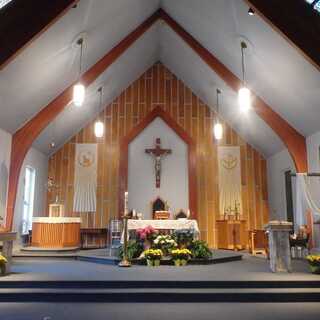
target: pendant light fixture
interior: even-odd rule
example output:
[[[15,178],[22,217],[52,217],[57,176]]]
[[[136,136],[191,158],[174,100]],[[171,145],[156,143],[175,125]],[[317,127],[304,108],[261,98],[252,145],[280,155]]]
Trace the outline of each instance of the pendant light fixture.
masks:
[[[51,150],[55,148],[56,147],[55,138],[55,120],[57,119],[53,119],[51,123],[51,129],[49,126],[49,133],[51,140],[49,144],[49,147]]]
[[[251,94],[250,90],[246,87],[245,78],[245,68],[244,51],[247,47],[247,45],[243,40],[241,43],[241,47],[242,67],[242,86],[239,90],[238,95],[238,99],[240,110],[243,112],[247,112],[251,107]]]
[[[73,90],[73,102],[77,107],[81,107],[85,99],[85,86],[79,81],[78,83],[74,85]],[[83,48],[83,38],[79,38],[76,44],[80,46],[80,52],[79,71],[79,79],[80,79],[82,71],[82,66]]]
[[[219,120],[219,96],[221,93],[220,89],[218,89],[216,90],[217,98],[216,108],[217,112],[215,122],[213,130],[214,136],[216,140],[221,140],[223,136],[223,127]]]
[[[104,134],[104,122],[102,121],[98,118],[94,125],[94,132],[96,137],[98,138],[102,138]],[[103,91],[102,93],[102,88],[101,86],[98,90],[98,91],[100,94],[99,111],[99,116],[97,117],[100,117],[100,114],[102,106],[102,97]]]

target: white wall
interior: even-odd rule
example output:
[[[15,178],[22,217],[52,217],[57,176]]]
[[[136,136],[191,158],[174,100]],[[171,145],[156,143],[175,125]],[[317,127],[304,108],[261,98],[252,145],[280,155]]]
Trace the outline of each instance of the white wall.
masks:
[[[285,149],[272,156],[267,159],[268,185],[269,202],[270,210],[270,219],[275,219],[279,220],[282,219],[287,220],[286,207],[285,179],[284,172],[291,169],[295,173],[295,168],[294,163],[287,149]],[[294,186],[293,191],[294,193]]]
[[[188,147],[182,139],[169,127],[165,123],[162,119],[156,118],[143,132],[130,143],[129,148],[128,188],[129,196],[129,208],[142,212],[146,219],[151,218],[151,201],[158,196],[167,201],[173,213],[181,209],[188,210],[189,206],[188,189]],[[155,185],[155,178],[154,161],[152,157],[144,152],[146,148],[154,148],[156,138],[161,138],[162,148],[172,149],[172,154],[167,156],[162,162],[161,185],[158,190]]]
[[[1,129],[0,130],[0,225],[5,222],[6,205],[7,193],[9,174],[10,159],[11,151],[11,147],[12,135]]]
[[[14,230],[20,233],[22,224],[23,202],[24,184],[24,180],[25,170],[26,166],[30,166],[36,170],[35,188],[34,211],[33,216],[44,216],[46,211],[46,201],[47,191],[46,187],[48,176],[48,158],[46,155],[34,148],[31,148],[27,154],[22,167],[19,180],[18,188],[17,197],[14,216]]]

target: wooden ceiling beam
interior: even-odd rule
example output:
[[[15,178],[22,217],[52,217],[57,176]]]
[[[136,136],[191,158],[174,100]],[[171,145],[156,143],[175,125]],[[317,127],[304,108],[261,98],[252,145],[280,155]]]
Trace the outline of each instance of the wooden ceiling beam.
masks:
[[[12,138],[11,157],[9,177],[8,195],[7,204],[6,229],[12,230],[14,212],[19,178],[22,165],[25,157],[33,142],[39,135],[72,101],[72,89],[74,84],[72,84],[51,102],[14,134]],[[85,86],[89,86],[137,40],[159,19],[159,11],[157,11],[121,41],[108,53],[87,71],[81,76],[81,81]]]
[[[269,126],[280,138],[286,146],[294,161],[297,172],[307,172],[307,153],[305,137],[302,135],[277,113],[265,102],[259,96],[252,93],[253,95],[254,106],[253,108],[257,115],[266,122]],[[237,92],[242,87],[242,81],[235,75],[221,62],[208,50],[204,47],[180,25],[164,11],[161,9],[161,17],[171,28],[174,32],[180,36],[215,73],[232,89]]]

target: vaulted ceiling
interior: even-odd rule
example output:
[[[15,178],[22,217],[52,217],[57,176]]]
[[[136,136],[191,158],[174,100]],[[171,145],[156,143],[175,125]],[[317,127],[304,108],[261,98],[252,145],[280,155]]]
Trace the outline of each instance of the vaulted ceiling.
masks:
[[[281,36],[257,15],[251,17],[247,13],[248,7],[245,1],[235,0],[222,1],[218,0],[201,0],[201,5],[195,0],[84,0],[79,2],[77,8],[71,9],[6,66],[0,73],[0,127],[13,133],[42,108],[77,79],[79,50],[74,43],[80,33],[84,33],[85,44],[83,69],[88,69],[121,40],[161,6],[194,37],[230,69],[237,76],[241,78],[240,39],[246,39],[249,44],[247,59],[247,78],[252,89],[276,111],[302,134],[306,136],[320,130],[320,115],[319,111],[320,91],[320,72]],[[218,86],[223,92],[221,114],[245,139],[265,155],[270,156],[284,147],[281,141],[273,132],[253,111],[244,116],[240,116],[237,106],[237,95],[164,23],[158,22],[150,29],[89,87],[85,104],[81,109],[70,105],[39,137],[33,145],[48,155],[52,151],[48,145],[53,138],[56,142],[57,146],[61,145],[96,115],[98,111],[98,101],[97,88],[104,84],[104,104],[110,102],[151,65],[159,60],[163,63],[192,89],[205,102],[214,108],[215,104],[215,90]]]

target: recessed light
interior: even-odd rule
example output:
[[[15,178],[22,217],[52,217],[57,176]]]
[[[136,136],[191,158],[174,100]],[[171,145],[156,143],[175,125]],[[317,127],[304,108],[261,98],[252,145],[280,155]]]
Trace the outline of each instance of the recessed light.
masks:
[[[252,16],[255,14],[255,11],[250,7],[248,11],[248,13],[251,17]]]

